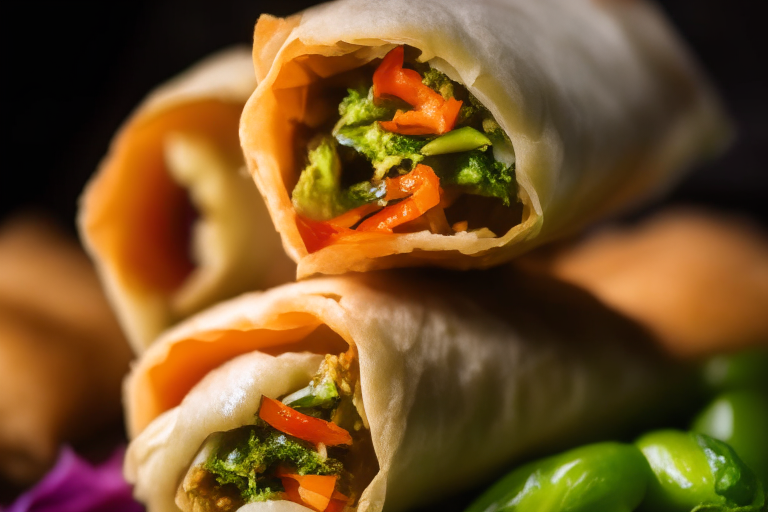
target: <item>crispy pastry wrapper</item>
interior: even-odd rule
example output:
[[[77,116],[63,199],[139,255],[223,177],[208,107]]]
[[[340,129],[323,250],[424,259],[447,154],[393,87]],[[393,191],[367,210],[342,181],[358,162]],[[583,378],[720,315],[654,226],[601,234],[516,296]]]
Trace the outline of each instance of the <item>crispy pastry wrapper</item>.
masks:
[[[193,317],[167,333],[142,356],[125,385],[125,401],[131,441],[126,460],[126,476],[150,512],[173,510],[177,487],[208,435],[253,423],[262,396],[277,398],[306,386],[326,353],[340,353],[350,344],[358,349],[362,400],[380,470],[360,498],[357,511],[376,511],[405,509],[477,483],[518,458],[606,433],[652,411],[686,387],[670,384],[683,375],[655,352],[644,333],[579,290],[547,279],[535,279],[503,269],[494,273],[436,274],[430,281],[413,274],[371,274],[313,279],[234,299]],[[251,503],[240,510],[304,510],[291,502]]]
[[[81,199],[79,221],[82,238],[94,261],[119,318],[136,352],[143,350],[162,330],[204,307],[246,291],[261,289],[292,279],[294,266],[285,256],[261,198],[245,170],[236,130],[244,103],[256,86],[251,60],[247,49],[235,48],[215,54],[151,93],[123,125]]]
[[[50,223],[38,217],[21,217],[10,220],[0,228],[0,391],[0,480],[24,486],[40,478],[54,463],[62,442],[85,442],[110,426],[117,426],[121,413],[120,391],[122,379],[127,373],[131,352],[101,290],[96,274],[84,252]]]
[[[542,270],[591,292],[607,305],[643,325],[654,334],[669,352],[688,358],[699,358],[751,348],[768,347],[768,241],[765,232],[744,218],[689,208],[662,212],[634,226],[605,228],[579,241],[557,249],[532,254],[520,263],[527,268]]]
[[[528,249],[665,190],[693,163],[722,149],[730,137],[730,125],[711,89],[665,18],[653,4],[644,1],[544,0],[465,1],[341,0],[309,9],[285,20],[263,15],[255,28],[254,63],[260,83],[244,110],[240,130],[247,162],[290,256],[298,263],[298,277],[319,273],[331,274],[403,266],[432,265],[462,269],[494,266]],[[482,230],[445,236],[426,231],[338,243],[309,254],[298,231],[290,194],[305,163],[301,148],[292,147],[301,124],[313,129],[332,116],[337,106],[324,97],[320,81],[380,58],[400,43],[420,49],[420,59],[465,85],[489,110],[511,139],[516,154],[516,174],[523,211],[520,223],[490,239]]]

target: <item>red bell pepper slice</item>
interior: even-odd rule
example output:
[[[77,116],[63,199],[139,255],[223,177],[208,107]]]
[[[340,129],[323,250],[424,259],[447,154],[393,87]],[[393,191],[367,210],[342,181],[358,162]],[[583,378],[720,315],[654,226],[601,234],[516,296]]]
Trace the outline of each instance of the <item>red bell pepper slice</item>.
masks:
[[[386,55],[373,75],[373,84],[374,98],[380,99],[384,96],[393,96],[399,98],[415,108],[411,112],[398,111],[392,121],[380,121],[381,127],[388,131],[406,135],[420,135],[443,134],[453,130],[462,102],[452,98],[446,100],[439,94],[424,84],[418,72],[403,68],[404,56],[404,46],[397,46]]]
[[[264,396],[259,412],[259,417],[277,430],[314,444],[323,443],[328,446],[345,445],[353,444],[349,432],[333,423],[305,415],[282,403]]]

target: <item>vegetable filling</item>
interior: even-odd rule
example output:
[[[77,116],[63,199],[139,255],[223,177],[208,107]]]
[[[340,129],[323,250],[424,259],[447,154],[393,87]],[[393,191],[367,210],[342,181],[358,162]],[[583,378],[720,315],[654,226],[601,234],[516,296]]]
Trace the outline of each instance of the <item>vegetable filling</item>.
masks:
[[[339,116],[335,123],[316,134],[309,142],[307,162],[291,194],[299,231],[310,254],[334,243],[361,240],[372,235],[422,231],[426,229],[435,234],[449,235],[468,229],[468,218],[450,219],[447,211],[464,195],[477,196],[510,210],[517,202],[514,151],[510,140],[487,109],[462,86],[426,64],[412,63],[413,69],[404,67],[405,47],[399,46],[389,52],[374,71],[371,81],[349,89],[339,105]],[[490,221],[476,230],[485,229],[484,236],[497,236],[488,230]]]
[[[209,435],[182,484],[176,501],[183,510],[228,512],[237,509],[247,503],[272,500],[290,500],[317,511],[337,512],[355,503],[378,469],[362,405],[356,353],[351,349],[340,356],[327,355],[313,380],[305,387],[284,397],[279,401],[264,396],[253,424]]]

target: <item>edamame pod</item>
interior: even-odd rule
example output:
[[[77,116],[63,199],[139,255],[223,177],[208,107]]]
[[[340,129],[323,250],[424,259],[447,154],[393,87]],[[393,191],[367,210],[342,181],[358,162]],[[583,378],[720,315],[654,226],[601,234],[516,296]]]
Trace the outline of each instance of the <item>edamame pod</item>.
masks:
[[[647,462],[637,448],[631,445],[612,442],[604,442],[581,447],[522,466],[499,481],[470,506],[466,512],[627,512],[635,509],[642,499],[652,476]]]
[[[741,390],[721,394],[702,411],[692,424],[691,430],[702,433],[729,444],[762,482],[764,491],[768,486],[768,395],[752,390]]]
[[[643,435],[636,443],[647,459],[655,476],[651,481],[645,498],[639,510],[651,512],[758,512],[764,510],[764,496],[761,485],[753,473],[741,460],[729,445],[703,434],[670,430],[662,430]]]

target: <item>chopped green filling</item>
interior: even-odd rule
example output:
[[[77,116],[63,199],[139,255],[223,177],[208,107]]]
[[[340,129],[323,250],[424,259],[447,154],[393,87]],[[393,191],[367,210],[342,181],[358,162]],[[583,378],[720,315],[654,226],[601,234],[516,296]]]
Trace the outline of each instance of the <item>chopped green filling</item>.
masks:
[[[337,131],[336,139],[342,145],[354,148],[357,152],[365,156],[372,164],[375,170],[374,180],[382,180],[391,168],[402,165],[405,161],[411,162],[407,169],[410,170],[425,157],[419,152],[428,140],[409,136],[401,135],[387,131],[381,128],[377,121],[371,124],[351,127],[347,126],[341,128]]]
[[[292,193],[292,201],[295,209],[302,216],[315,220],[329,220],[359,206],[376,200],[384,196],[386,192],[383,187],[374,185],[369,182],[358,183],[344,190],[340,189],[341,167],[333,137],[324,137],[316,148],[310,151],[308,156],[309,162],[306,168],[302,171],[297,184]]]
[[[436,138],[396,134],[382,129],[378,121],[391,120],[397,109],[390,100],[379,104],[373,100],[373,87],[349,89],[339,106],[339,119],[333,128],[331,137],[325,136],[316,147],[309,152],[308,163],[291,195],[297,213],[312,220],[329,220],[359,206],[383,199],[386,195],[384,178],[395,168],[400,174],[410,171],[420,162],[432,167],[441,179],[441,186],[455,186],[470,194],[499,198],[507,207],[516,200],[514,153],[510,140],[487,109],[463,86],[453,81],[439,71],[424,64],[416,66],[421,67],[424,83],[447,99],[454,97],[463,102],[455,127],[477,130],[477,136],[484,134],[494,147],[486,152],[487,147],[452,153],[449,158],[426,156],[421,153],[422,149]],[[341,187],[341,164],[336,144],[350,148],[370,162],[373,168],[371,179],[353,185],[345,189]],[[440,154],[435,151],[427,151],[428,154]]]
[[[339,110],[340,118],[336,125],[334,132],[339,128],[346,126],[357,126],[363,124],[369,124],[375,121],[391,119],[394,115],[395,109],[385,104],[377,106],[374,102],[373,97],[373,90],[371,86],[369,89],[348,89],[347,95],[342,101],[339,106]]]
[[[494,119],[491,115],[482,119],[482,129],[491,141],[495,144],[499,144],[503,142],[511,143],[507,135]]]
[[[448,78],[445,74],[433,68],[430,68],[424,72],[422,82],[429,87],[443,96],[443,98],[447,100],[454,97],[454,82]]]
[[[313,408],[317,407],[325,409],[332,409],[337,405],[340,397],[335,383],[329,375],[325,374],[319,382],[312,381],[308,386],[297,391],[284,398],[281,402],[293,408]]]
[[[281,464],[296,468],[297,474],[339,475],[344,467],[338,460],[330,458],[324,459],[307,443],[267,427],[259,426],[246,426],[222,434],[219,444],[204,465],[204,469],[213,474],[218,485],[235,485],[245,502],[264,501],[277,498],[284,489],[279,479],[269,475]]]
[[[506,166],[502,163],[495,160],[490,152],[479,150],[473,150],[468,152],[451,155],[452,159],[447,166],[445,156],[434,162],[429,162],[440,178],[442,186],[453,185],[461,187],[468,193],[488,197],[495,197],[501,199],[504,205],[509,206],[516,196],[514,165]]]

